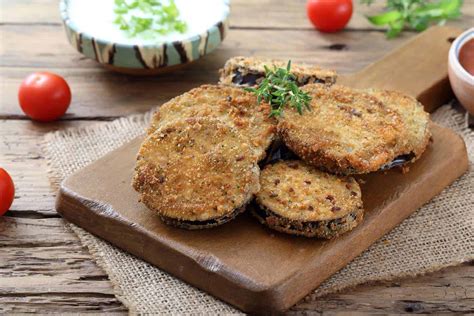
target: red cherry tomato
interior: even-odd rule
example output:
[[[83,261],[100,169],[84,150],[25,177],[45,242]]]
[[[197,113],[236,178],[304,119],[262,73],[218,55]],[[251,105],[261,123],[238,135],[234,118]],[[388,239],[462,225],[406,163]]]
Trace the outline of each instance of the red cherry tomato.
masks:
[[[308,17],[314,26],[319,30],[323,32],[335,32],[344,28],[350,19],[353,11],[352,0],[307,0],[307,13]]]
[[[30,75],[24,80],[20,86],[18,96],[20,105],[24,113],[33,120],[42,121],[52,121],[62,116],[66,111],[71,101],[71,93],[68,83],[60,76],[46,72],[38,72]]]
[[[0,168],[0,216],[4,215],[9,209],[13,201],[14,197],[14,193],[15,191],[13,182],[10,176],[7,172],[7,171],[2,168]]]

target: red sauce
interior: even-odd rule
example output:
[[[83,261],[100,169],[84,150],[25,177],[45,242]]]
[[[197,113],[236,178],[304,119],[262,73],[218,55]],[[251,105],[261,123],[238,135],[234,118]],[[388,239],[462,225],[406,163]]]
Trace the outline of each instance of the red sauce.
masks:
[[[473,38],[468,41],[464,43],[460,50],[459,55],[459,61],[463,68],[469,73],[474,76],[474,38]]]

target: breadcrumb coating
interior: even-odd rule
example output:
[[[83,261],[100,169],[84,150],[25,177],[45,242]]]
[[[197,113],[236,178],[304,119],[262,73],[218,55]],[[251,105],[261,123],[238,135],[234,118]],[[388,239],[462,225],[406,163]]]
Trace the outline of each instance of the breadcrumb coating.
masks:
[[[270,111],[270,106],[264,102],[258,104],[256,98],[253,94],[238,88],[213,85],[203,85],[179,96],[162,105],[153,116],[147,134],[151,134],[166,123],[183,118],[191,118],[204,117],[215,118],[233,127],[248,140],[247,141],[260,159],[264,158],[266,150],[274,138],[276,131],[276,121],[269,117]]]
[[[265,66],[272,69],[275,65],[278,68],[286,68],[288,61],[279,60],[260,57],[248,57],[236,56],[226,61],[224,68],[220,70],[220,78],[219,83],[226,85],[251,86],[259,83],[259,81],[265,76]],[[292,63],[291,68],[291,72],[296,78],[297,84],[301,86],[306,84],[315,83],[324,83],[330,85],[336,82],[337,75],[335,71],[325,69],[312,65]]]
[[[261,189],[256,196],[257,202],[266,208],[279,215],[292,220],[303,221],[319,221],[340,218],[362,207],[361,190],[359,185],[354,178],[337,176],[321,171],[301,161],[291,160],[293,161],[283,161],[267,166],[262,170],[260,178]]]
[[[399,152],[402,154],[408,154],[413,153],[414,157],[411,162],[413,162],[419,158],[425,150],[431,137],[431,133],[429,128],[430,124],[429,114],[424,109],[423,105],[414,98],[397,91],[370,89],[369,93],[379,98],[387,106],[394,111],[398,112],[404,124],[403,135],[399,140]]]
[[[286,145],[304,160],[313,165],[334,173],[343,174],[358,174],[376,171],[399,156],[412,152],[416,153],[418,158],[425,149],[429,135],[428,125],[429,119],[417,103],[412,103],[410,99],[393,92],[379,92],[367,90],[359,90],[336,85],[329,87],[319,84],[311,84],[301,88],[312,96],[311,110],[304,112],[302,116],[293,109],[287,109],[279,119],[278,130]]]
[[[205,221],[218,218],[230,214],[246,205],[259,190],[259,169],[257,163],[257,158],[245,139],[233,128],[216,119],[206,118],[189,118],[169,122],[148,135],[142,144],[138,154],[133,183],[135,190],[141,194],[141,201],[149,208],[166,218],[188,221]]]

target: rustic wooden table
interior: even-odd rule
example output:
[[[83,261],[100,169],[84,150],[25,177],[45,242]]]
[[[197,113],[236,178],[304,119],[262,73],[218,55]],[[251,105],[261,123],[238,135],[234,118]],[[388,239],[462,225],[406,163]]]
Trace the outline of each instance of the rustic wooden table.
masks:
[[[176,95],[200,84],[216,82],[217,67],[234,54],[249,55],[255,54],[315,63],[335,69],[341,73],[353,72],[374,61],[412,37],[415,33],[407,32],[395,40],[386,40],[382,30],[372,27],[363,16],[367,9],[358,6],[346,31],[336,34],[324,35],[315,31],[306,18],[304,0],[232,1],[231,28],[227,38],[218,50],[187,68],[167,75],[143,78],[125,76],[107,71],[79,54],[68,44],[59,17],[57,0],[0,0],[0,165],[9,171],[14,179],[17,191],[12,209],[0,220],[0,313],[23,312],[109,312],[126,313],[127,309],[116,298],[107,276],[93,261],[90,255],[75,236],[65,228],[64,222],[54,210],[55,193],[49,186],[46,162],[41,152],[40,143],[44,134],[51,131],[106,121],[134,113],[144,112]],[[302,301],[291,309],[290,313],[309,312],[316,314],[325,312],[426,313],[474,312],[474,265],[465,264],[420,277],[361,286],[312,301]],[[16,95],[19,84],[26,75],[37,70],[49,70],[63,75],[70,83],[73,93],[73,102],[66,116],[56,123],[40,124],[32,122],[25,117],[19,108]],[[462,19],[450,23],[463,28],[472,26],[474,19],[474,0],[465,0]]]

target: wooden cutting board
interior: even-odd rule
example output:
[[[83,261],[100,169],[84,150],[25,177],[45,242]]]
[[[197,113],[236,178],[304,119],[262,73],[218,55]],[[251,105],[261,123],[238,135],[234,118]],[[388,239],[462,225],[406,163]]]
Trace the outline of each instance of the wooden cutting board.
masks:
[[[362,185],[363,199],[366,215],[362,224],[351,232],[333,240],[327,241],[291,236],[268,230],[246,213],[231,222],[213,229],[197,231],[188,231],[164,225],[154,214],[138,201],[138,195],[131,186],[135,157],[141,141],[140,137],[107,155],[66,179],[61,185],[56,206],[58,212],[67,219],[94,234],[205,291],[247,312],[281,311],[287,309],[336,272],[425,203],[439,193],[468,169],[468,161],[464,141],[450,130],[432,124],[433,141],[422,158],[410,167],[410,171],[406,175],[397,170],[363,176],[366,182]],[[461,32],[456,29],[442,27],[430,29],[388,56],[353,75],[340,78],[341,83],[357,87],[378,87],[402,90],[423,100],[426,107],[431,110],[443,103],[451,96],[447,77],[447,55],[451,39]]]

